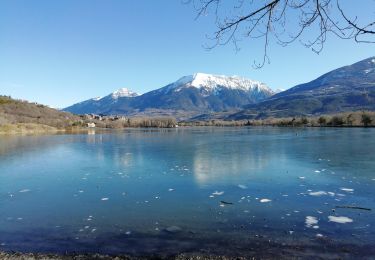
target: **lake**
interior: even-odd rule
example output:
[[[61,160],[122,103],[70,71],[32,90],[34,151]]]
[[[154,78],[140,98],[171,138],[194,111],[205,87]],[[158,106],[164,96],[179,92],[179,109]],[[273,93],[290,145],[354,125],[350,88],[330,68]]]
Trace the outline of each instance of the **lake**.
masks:
[[[357,128],[274,128],[268,127],[216,128],[202,127],[171,129],[132,129],[103,132],[92,130],[85,134],[30,136],[0,136],[0,251],[121,254],[137,256],[163,255],[168,256],[182,253],[272,257],[291,256],[375,257],[375,220],[373,211],[375,207],[375,129]]]

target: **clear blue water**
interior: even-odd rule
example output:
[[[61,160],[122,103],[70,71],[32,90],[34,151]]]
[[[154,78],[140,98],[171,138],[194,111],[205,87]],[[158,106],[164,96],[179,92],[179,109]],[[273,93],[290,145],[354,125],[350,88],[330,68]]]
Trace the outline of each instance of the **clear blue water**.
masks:
[[[141,129],[72,135],[24,136],[0,136],[0,250],[8,250],[42,252],[95,252],[113,254],[147,255],[157,253],[205,252],[224,253],[236,253],[256,248],[302,247],[351,245],[355,248],[370,247],[375,243],[375,129],[315,128],[300,129],[282,128],[182,128],[178,129]],[[335,208],[338,206],[357,206],[372,209],[371,211],[351,208]]]

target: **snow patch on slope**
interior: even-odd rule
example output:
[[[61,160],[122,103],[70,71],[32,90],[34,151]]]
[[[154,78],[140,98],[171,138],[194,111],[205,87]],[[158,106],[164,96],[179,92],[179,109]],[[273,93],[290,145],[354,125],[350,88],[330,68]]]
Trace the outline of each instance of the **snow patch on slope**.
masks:
[[[117,99],[121,97],[135,97],[139,95],[137,93],[130,90],[126,88],[122,88],[112,93],[111,95],[113,99]]]

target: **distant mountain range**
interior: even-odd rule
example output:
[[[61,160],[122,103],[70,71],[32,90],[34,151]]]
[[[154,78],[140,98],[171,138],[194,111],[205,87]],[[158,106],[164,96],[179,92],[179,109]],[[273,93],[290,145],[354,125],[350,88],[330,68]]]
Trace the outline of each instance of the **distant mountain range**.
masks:
[[[302,84],[281,92],[277,93],[261,82],[234,76],[230,77],[199,73],[184,77],[164,87],[141,95],[124,88],[102,98],[96,98],[84,101],[66,108],[63,110],[78,114],[94,113],[99,114],[112,114],[134,116],[175,116],[178,120],[195,119],[247,119],[271,117],[297,116],[334,113],[346,111],[365,110],[375,110],[375,56],[356,63],[334,70],[308,83]]]
[[[147,115],[173,115],[180,119],[190,118],[204,113],[217,112],[228,110],[239,110],[245,105],[256,103],[266,99],[274,94],[274,91],[264,84],[260,82],[236,76],[229,77],[200,73],[183,77],[176,81],[162,88],[139,95],[126,89],[122,89],[102,98],[96,98],[84,101],[66,108],[63,110],[78,114],[85,114],[89,113],[102,114]]]
[[[227,119],[241,119],[273,117],[298,116],[320,114],[325,114],[349,111],[366,110],[375,110],[375,57],[371,57],[351,65],[342,67],[327,73],[316,79],[310,82],[296,86],[285,91],[279,93],[259,103],[246,105],[244,110],[227,117]]]

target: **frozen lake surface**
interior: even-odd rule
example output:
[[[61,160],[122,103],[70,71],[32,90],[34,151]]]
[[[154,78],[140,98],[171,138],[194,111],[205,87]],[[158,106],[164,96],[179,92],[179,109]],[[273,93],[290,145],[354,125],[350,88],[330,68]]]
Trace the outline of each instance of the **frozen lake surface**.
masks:
[[[210,128],[140,129],[73,135],[25,136],[0,136],[0,250],[6,251],[71,253],[75,252],[140,255],[189,253],[193,252],[247,256],[257,252],[269,257],[281,254],[320,254],[323,258],[325,254],[373,257],[375,250],[375,129],[351,128],[306,128],[258,128]]]

